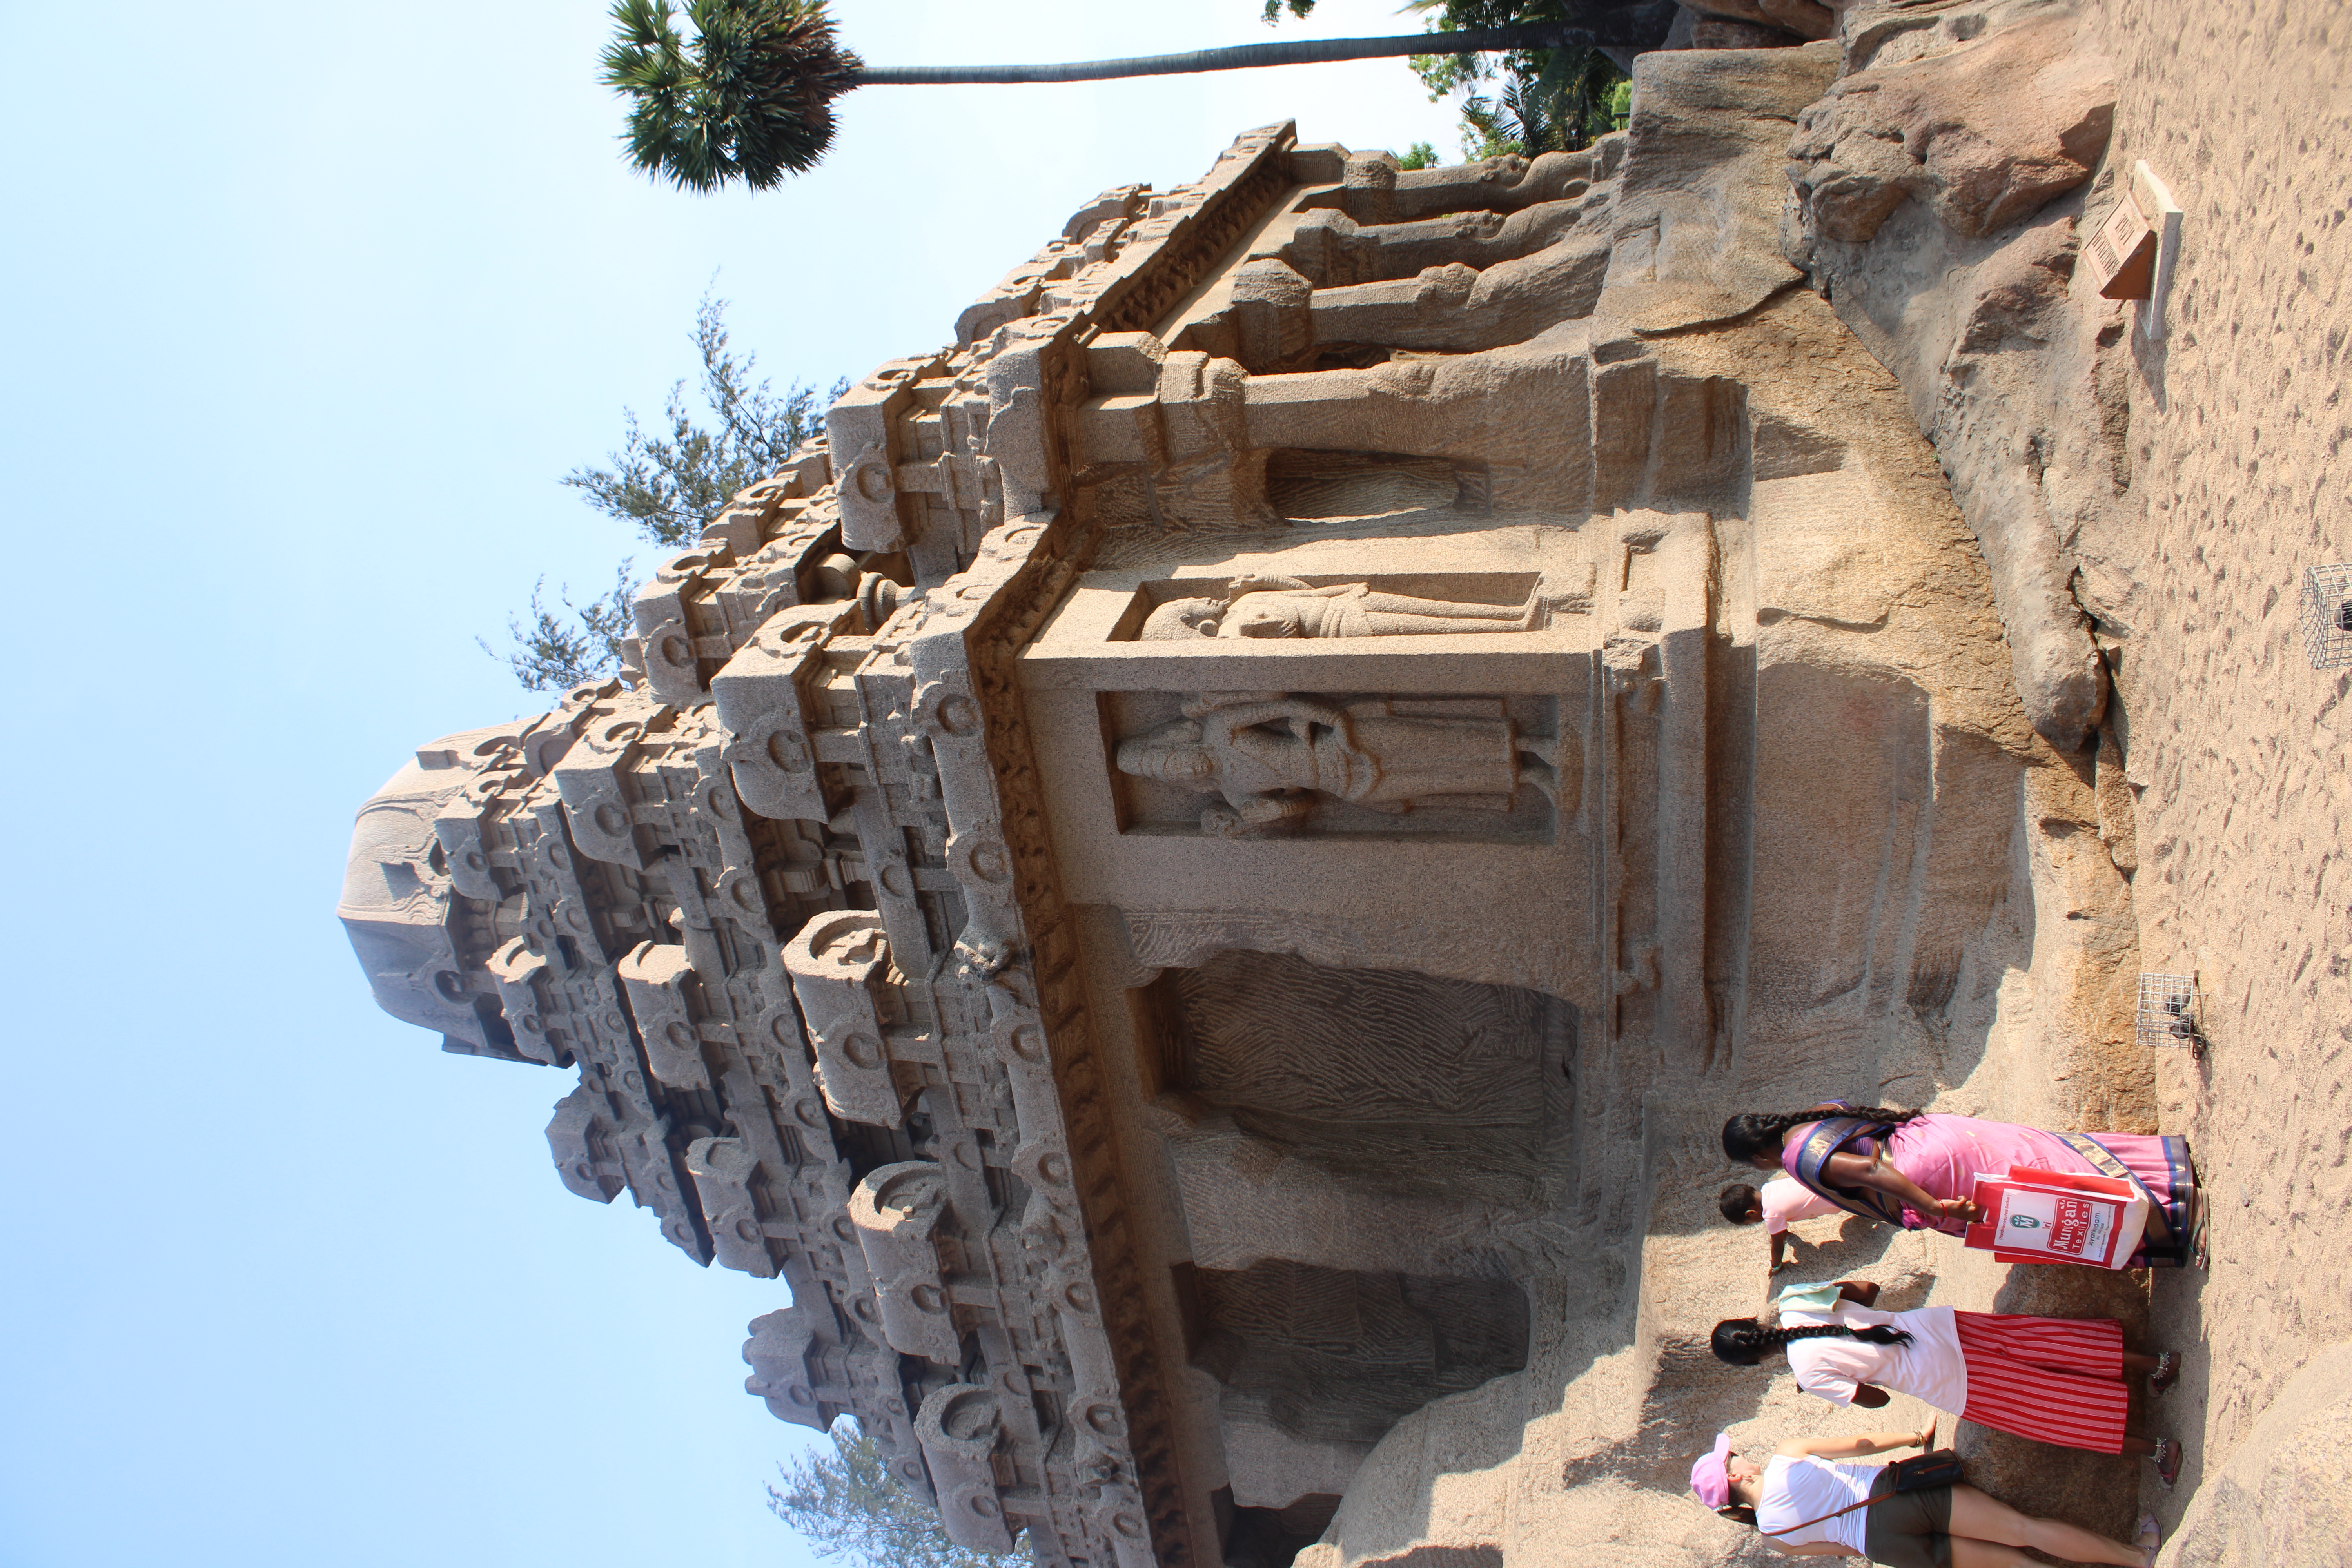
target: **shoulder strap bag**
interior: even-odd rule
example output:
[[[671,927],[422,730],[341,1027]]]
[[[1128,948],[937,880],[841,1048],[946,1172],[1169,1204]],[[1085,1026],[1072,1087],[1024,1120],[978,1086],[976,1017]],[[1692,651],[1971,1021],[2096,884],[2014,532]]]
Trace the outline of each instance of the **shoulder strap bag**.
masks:
[[[1798,1182],[1821,1198],[1865,1219],[1902,1227],[1902,1205],[1891,1196],[1867,1188],[1846,1189],[1830,1186],[1822,1173],[1827,1160],[1849,1142],[1861,1135],[1881,1140],[1893,1130],[1894,1124],[1832,1114],[1816,1122],[1799,1146],[1793,1173]]]
[[[1965,1480],[1964,1464],[1953,1449],[1937,1449],[1893,1462],[1884,1468],[1894,1478],[1889,1490],[1875,1494],[1863,1500],[1792,1527],[1760,1533],[1769,1537],[1788,1535],[1870,1506],[1897,1493],[1914,1491],[1959,1484]]]

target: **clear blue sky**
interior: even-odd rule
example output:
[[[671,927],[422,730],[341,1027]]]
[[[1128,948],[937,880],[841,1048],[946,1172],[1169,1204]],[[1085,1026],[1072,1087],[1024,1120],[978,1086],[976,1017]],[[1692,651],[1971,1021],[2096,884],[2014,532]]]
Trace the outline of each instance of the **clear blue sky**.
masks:
[[[616,105],[593,81],[606,21],[598,0],[486,0],[466,6],[5,3],[7,171],[0,176],[0,503],[16,668],[5,784],[17,881],[5,915],[12,970],[0,1274],[0,1563],[5,1568],[774,1565],[807,1560],[761,1504],[772,1464],[808,1440],[740,1392],[743,1322],[784,1300],[781,1287],[691,1265],[639,1210],[584,1204],[558,1184],[541,1131],[566,1081],[550,1070],[443,1056],[430,1037],[377,1015],[331,914],[352,810],[421,742],[540,707],[478,648],[542,573],[593,589],[636,543],[554,481],[615,444],[625,404],[651,414],[688,363],[693,305],[712,274],[767,372],[822,383],[946,341],[955,312],[1108,184],[1194,178],[1237,131],[1290,115],[1308,140],[1454,150],[1453,121],[1396,61],[1070,88],[871,89],[849,100],[836,152],[819,173],[773,195],[695,199],[646,184],[615,156]],[[843,0],[844,33],[877,64],[1022,60],[1153,52],[1260,39],[1259,0]],[[1417,30],[1385,0],[1331,0],[1275,37]]]

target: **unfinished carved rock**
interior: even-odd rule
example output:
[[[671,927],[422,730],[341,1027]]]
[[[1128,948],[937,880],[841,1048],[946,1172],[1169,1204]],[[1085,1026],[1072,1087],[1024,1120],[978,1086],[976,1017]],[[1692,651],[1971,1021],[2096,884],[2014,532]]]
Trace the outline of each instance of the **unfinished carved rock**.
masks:
[[[2218,1474],[2203,1485],[2158,1560],[2158,1568],[2254,1568],[2263,1564],[2326,1561],[2352,1542],[2352,1509],[2332,1477],[2335,1457],[2352,1437],[2352,1346],[2336,1345],[2320,1351],[2281,1389]]]
[[[1815,0],[1685,0],[1685,7],[1705,20],[1749,24],[1808,41],[1828,38],[1837,30],[1835,11]],[[1693,47],[1739,47],[1710,44],[1703,34],[1694,33]]]
[[[2112,121],[2116,87],[2105,63],[2079,46],[2079,21],[2069,7],[2010,26],[1923,58],[1860,68],[1842,77],[1801,118],[1790,148],[1790,177],[1807,228],[1839,242],[1866,242],[1899,204],[1916,196],[1957,234],[1977,237],[2017,223],[2057,195],[2087,182],[2105,148]]]
[[[1898,376],[1990,566],[2018,689],[2035,728],[2063,752],[2083,749],[2105,710],[2108,671],[2091,637],[2094,608],[2122,630],[2135,616],[2131,578],[2079,554],[2075,542],[2127,502],[2114,477],[2125,470],[2120,387],[2126,354],[2112,308],[2076,301],[2072,281],[2088,169],[2103,146],[2111,87],[2074,6],[2061,0],[1981,0],[1927,12],[1875,4],[1850,11],[1851,67],[1791,143],[1793,187],[1782,244],[1865,344]],[[1997,196],[1962,219],[1931,190],[1905,205],[1909,188],[1879,181],[1842,187],[1835,161],[1808,162],[1819,129],[1887,95],[1855,85],[1895,72],[1944,71],[1958,83],[1973,58],[1996,66],[1936,111],[1973,116],[1983,135],[1949,139],[1963,153],[2027,127],[2052,147],[2066,123],[2094,140],[2030,165],[2074,186],[2052,199],[2043,185],[1996,178],[1976,189]],[[1830,218],[1848,195],[1874,215],[1867,225],[1834,230]],[[1882,156],[1909,158],[1892,142],[1861,137]],[[1905,57],[1895,68],[1868,62]]]

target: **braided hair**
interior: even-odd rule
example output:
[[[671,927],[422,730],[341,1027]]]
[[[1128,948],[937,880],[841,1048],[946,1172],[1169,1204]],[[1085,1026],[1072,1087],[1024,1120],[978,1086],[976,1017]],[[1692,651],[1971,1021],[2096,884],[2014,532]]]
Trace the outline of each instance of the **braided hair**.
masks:
[[[1723,1321],[1714,1328],[1710,1346],[1717,1358],[1731,1365],[1758,1365],[1764,1355],[1796,1340],[1815,1337],[1840,1337],[1855,1339],[1878,1345],[1908,1345],[1914,1336],[1907,1331],[1877,1324],[1856,1330],[1842,1324],[1830,1324],[1768,1329],[1753,1318]]]
[[[1760,1154],[1780,1154],[1786,1133],[1794,1129],[1833,1114],[1878,1122],[1902,1123],[1922,1114],[1917,1110],[1875,1106],[1856,1106],[1842,1103],[1835,1111],[1809,1110],[1782,1114],[1747,1113],[1728,1118],[1723,1127],[1722,1144],[1727,1157],[1736,1163],[1748,1163]]]

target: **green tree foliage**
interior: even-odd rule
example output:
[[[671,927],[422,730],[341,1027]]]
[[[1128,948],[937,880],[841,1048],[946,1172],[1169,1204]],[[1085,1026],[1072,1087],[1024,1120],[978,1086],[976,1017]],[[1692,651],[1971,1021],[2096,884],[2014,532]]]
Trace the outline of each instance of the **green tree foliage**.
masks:
[[[614,587],[604,596],[579,606],[570,598],[568,584],[559,590],[562,615],[544,605],[545,577],[539,578],[530,596],[528,621],[521,614],[509,617],[511,646],[503,656],[479,637],[476,642],[493,658],[505,658],[519,682],[529,690],[563,690],[613,675],[622,667],[622,642],[634,627],[631,602],[636,586],[631,574],[632,562],[625,559],[617,569]]]
[[[1401,170],[1418,170],[1434,166],[1438,161],[1433,142],[1424,141],[1412,143],[1407,152],[1399,161]]]
[[[1464,91],[1462,148],[1465,159],[1576,150],[1613,128],[1615,89],[1627,83],[1626,74],[1597,47],[1510,50],[1497,55],[1465,54],[1413,55],[1409,61],[1435,102]],[[1422,14],[1430,33],[1548,22],[1592,24],[1597,14],[1614,9],[1630,13],[1644,8],[1627,0],[1612,7],[1588,0],[1409,0],[1404,9]],[[1316,0],[1267,0],[1263,19],[1273,26],[1284,9],[1299,17],[1311,14]]]
[[[732,353],[724,317],[728,302],[706,294],[698,308],[693,339],[700,366],[699,392],[716,425],[698,426],[687,404],[685,381],[673,384],[663,415],[667,434],[646,435],[634,410],[625,410],[625,439],[607,468],[582,468],[566,476],[563,482],[583,491],[595,509],[635,527],[652,542],[671,549],[684,549],[738,491],[780,469],[801,444],[819,432],[824,409],[848,389],[845,379],[825,394],[795,382],[779,395],[766,379],[754,383],[755,355]]]
[[[667,552],[687,547],[737,492],[780,469],[797,447],[819,431],[824,407],[848,389],[845,379],[827,393],[793,382],[779,393],[768,379],[755,379],[755,355],[733,352],[725,321],[726,301],[706,294],[698,306],[693,339],[699,363],[700,415],[689,405],[685,380],[672,385],[658,431],[648,434],[634,410],[624,409],[625,440],[604,468],[583,467],[563,478],[598,510],[634,527],[646,540]],[[573,604],[567,584],[557,592],[562,612],[544,604],[545,579],[534,588],[528,614],[509,617],[510,647],[502,655],[478,637],[486,652],[507,660],[519,681],[531,690],[562,690],[620,669],[620,643],[633,629],[631,562],[623,562],[611,592],[583,605]]]
[[[696,31],[691,40],[679,31],[671,0],[616,0],[612,14],[617,31],[603,55],[604,81],[630,100],[625,142],[637,166],[688,190],[707,192],[734,179],[760,190],[814,165],[824,153],[836,129],[832,100],[861,85],[924,85],[1092,80],[1412,55],[1422,45],[1458,54],[1549,47],[1570,26],[1588,43],[1645,47],[1662,35],[1675,0],[1477,0],[1498,14],[1525,9],[1530,21],[1438,36],[1428,32],[1367,38],[1294,40],[1137,58],[1035,65],[870,68],[840,43],[823,0],[687,0],[684,15]],[[1264,7],[1268,21],[1311,14],[1314,0],[1279,0]],[[1430,9],[1438,0],[1416,0],[1413,9]]]
[[[929,1502],[893,1480],[873,1438],[846,1418],[829,1433],[834,1454],[812,1453],[779,1468],[784,1485],[768,1487],[769,1508],[823,1558],[844,1557],[846,1568],[1009,1568],[1030,1562],[1026,1552],[995,1554],[960,1547],[946,1536]]]
[[[632,163],[684,188],[706,193],[734,178],[761,189],[815,165],[828,146],[835,129],[831,101],[854,85],[862,61],[840,45],[822,0],[687,0],[686,14],[697,35],[690,46],[679,32],[669,0],[616,0],[611,13],[616,29],[602,58],[604,82],[632,100],[625,137]]]

